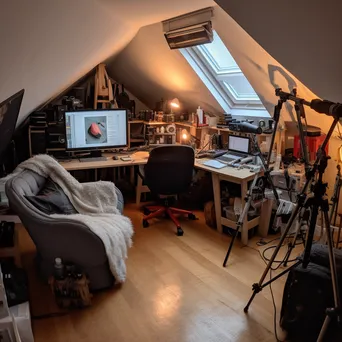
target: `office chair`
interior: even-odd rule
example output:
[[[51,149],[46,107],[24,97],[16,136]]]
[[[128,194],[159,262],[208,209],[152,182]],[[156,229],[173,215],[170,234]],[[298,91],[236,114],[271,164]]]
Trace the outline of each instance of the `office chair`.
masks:
[[[170,146],[164,146],[153,149],[150,154],[148,161],[144,168],[144,175],[141,175],[151,192],[159,196],[164,201],[163,205],[149,206],[145,207],[145,215],[143,219],[143,227],[146,228],[149,226],[148,220],[162,215],[163,214],[170,218],[175,224],[177,228],[177,235],[182,237],[183,231],[179,222],[174,214],[187,214],[189,219],[196,220],[195,216],[191,211],[170,207],[168,199],[187,190],[191,183],[193,175],[194,163],[194,151],[190,146],[176,145]]]

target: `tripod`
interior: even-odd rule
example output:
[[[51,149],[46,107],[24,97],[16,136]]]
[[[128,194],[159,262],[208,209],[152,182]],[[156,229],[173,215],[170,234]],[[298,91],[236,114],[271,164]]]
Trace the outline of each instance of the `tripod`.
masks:
[[[313,166],[308,170],[306,183],[298,197],[297,204],[293,211],[285,229],[275,250],[267,266],[258,283],[252,284],[253,293],[243,312],[248,312],[249,307],[257,294],[264,288],[293,269],[301,264],[303,268],[306,268],[310,261],[310,256],[316,225],[318,214],[320,208],[323,215],[326,229],[329,253],[330,270],[332,279],[332,283],[334,298],[334,308],[327,309],[326,313],[326,317],[317,341],[322,341],[330,321],[333,317],[340,321],[340,301],[337,276],[336,265],[333,249],[333,245],[332,234],[330,225],[329,210],[329,203],[325,195],[327,184],[323,182],[323,175],[327,166],[329,157],[326,154],[325,149],[330,138],[339,120],[339,117],[334,117],[334,120],[324,141],[317,153],[317,157]],[[272,264],[276,258],[293,223],[299,213],[303,208],[312,210],[305,248],[303,257],[294,264],[268,281],[264,283],[266,277],[272,266]],[[312,193],[309,197],[305,194],[311,184]],[[318,179],[314,179],[318,172]]]
[[[333,194],[331,198],[332,205],[330,213],[330,220],[331,224],[336,225],[336,222],[338,207],[340,196],[340,192],[342,184],[341,166],[337,164],[337,172],[335,180],[334,190]]]
[[[247,193],[245,200],[246,202],[243,210],[239,217],[239,218],[236,224],[236,228],[233,235],[229,246],[223,263],[223,267],[226,267],[227,262],[233,247],[234,243],[239,232],[247,215],[253,199],[253,194],[258,192],[264,194],[265,186],[265,181],[261,189],[260,187],[256,187],[257,182],[261,168],[261,165],[257,171],[256,170],[255,176],[251,185]],[[277,202],[277,205],[279,205],[279,197],[272,180],[268,166],[264,160],[260,149],[256,140],[255,135],[252,135],[252,141],[254,146],[254,150],[257,151],[256,155],[260,160],[262,164],[264,171],[264,176],[268,183],[271,187],[275,198]]]

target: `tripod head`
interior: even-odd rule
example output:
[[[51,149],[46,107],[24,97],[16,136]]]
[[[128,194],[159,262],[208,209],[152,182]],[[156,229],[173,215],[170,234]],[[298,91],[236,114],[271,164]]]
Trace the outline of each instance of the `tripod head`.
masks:
[[[342,118],[342,104],[332,102],[327,100],[315,99],[308,101],[302,98],[298,97],[296,89],[294,89],[292,95],[291,93],[283,92],[281,88],[277,88],[275,91],[276,96],[279,96],[282,101],[284,102],[288,100],[294,101],[296,104],[308,106],[317,112],[331,116],[335,118]]]
[[[281,88],[276,88],[275,93],[275,95],[279,97],[283,102],[285,102],[289,100],[293,101],[298,104],[303,104],[309,106],[310,106],[310,102],[309,102],[304,99],[297,96],[297,90],[295,87],[292,92],[292,93],[283,92]]]

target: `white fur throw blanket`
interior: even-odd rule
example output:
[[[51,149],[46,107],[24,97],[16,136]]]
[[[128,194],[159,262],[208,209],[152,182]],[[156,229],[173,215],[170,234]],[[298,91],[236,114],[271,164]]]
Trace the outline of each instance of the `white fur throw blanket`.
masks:
[[[132,244],[133,227],[130,219],[120,214],[117,208],[117,199],[114,183],[110,182],[101,181],[89,183],[80,183],[53,158],[47,155],[38,155],[23,162],[8,176],[2,179],[2,183],[25,169],[31,170],[44,177],[49,177],[61,187],[79,214],[66,215],[68,219],[78,221],[84,224],[95,234],[102,240],[108,258],[110,269],[117,282],[121,283],[125,281],[126,277],[126,271],[125,260],[127,257],[127,250]],[[51,216],[57,218],[65,217],[65,215],[55,214]]]

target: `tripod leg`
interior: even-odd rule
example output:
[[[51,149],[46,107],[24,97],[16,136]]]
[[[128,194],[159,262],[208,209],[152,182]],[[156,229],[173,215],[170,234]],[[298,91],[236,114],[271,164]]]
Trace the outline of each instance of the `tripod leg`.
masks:
[[[252,197],[250,193],[249,197],[239,218],[236,227],[236,229],[233,236],[228,249],[223,263],[223,267],[226,267],[227,262],[231,252],[236,238],[239,232],[239,231],[243,224],[245,218],[248,213],[252,199]]]
[[[258,293],[262,290],[262,286],[265,279],[275,259],[279,252],[280,248],[281,248],[290,229],[294,221],[297,216],[299,211],[302,207],[300,204],[297,204],[293,211],[285,229],[276,248],[273,253],[271,258],[268,263],[265,270],[260,279],[258,283],[253,284],[252,289],[253,289],[253,293],[249,301],[244,309],[244,313],[248,311],[249,307],[257,293]]]
[[[238,234],[241,227],[241,225],[237,225],[235,232],[234,230],[234,235],[233,235],[228,249],[223,263],[223,267],[226,267],[227,262],[231,252],[236,238]]]
[[[341,221],[339,228],[338,227],[338,232],[336,244],[336,248],[339,248],[340,239],[342,226],[341,225],[342,222]]]
[[[289,243],[288,250],[286,256],[284,260],[284,265],[286,268],[289,259],[291,255],[292,251],[296,245],[296,243],[299,233],[301,229],[302,220],[298,220],[296,224],[297,225],[295,234],[292,239],[293,240]]]
[[[303,261],[303,267],[306,268],[310,260],[311,249],[315,231],[319,208],[318,205],[314,205],[312,208],[310,220],[309,229],[307,235],[306,243],[304,252]]]
[[[252,183],[248,191],[245,205],[241,214],[240,215],[236,225],[236,229],[233,236],[228,249],[223,263],[223,267],[226,267],[227,262],[231,252],[233,245],[241,227],[242,227],[245,219],[248,213],[252,200],[252,192],[256,185],[259,173],[260,172],[256,172]]]
[[[324,215],[326,223],[327,238],[329,251],[330,270],[331,274],[333,290],[334,298],[334,306],[333,310],[329,309],[327,311],[327,315],[321,330],[317,341],[323,341],[324,336],[326,332],[328,326],[333,315],[337,315],[338,322],[340,322],[340,300],[338,282],[337,274],[336,263],[335,257],[333,249],[333,244],[331,231],[329,217],[327,211],[324,211]]]
[[[339,183],[339,184],[337,192],[337,197],[336,206],[335,210],[334,215],[333,225],[336,226],[337,214],[338,210],[338,206],[340,198],[341,182],[340,180]]]

